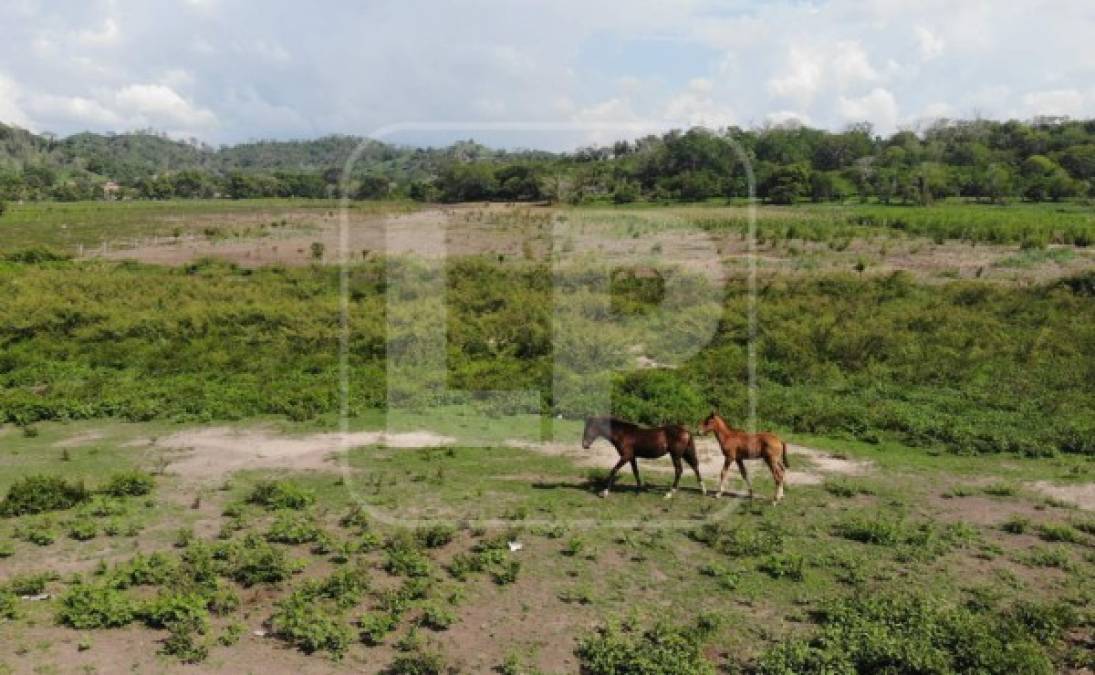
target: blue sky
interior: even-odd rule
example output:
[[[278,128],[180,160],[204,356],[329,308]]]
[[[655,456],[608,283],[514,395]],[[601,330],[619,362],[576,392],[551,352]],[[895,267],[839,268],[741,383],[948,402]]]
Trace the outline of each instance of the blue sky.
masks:
[[[217,0],[0,0],[5,39],[0,40],[0,120],[44,132],[121,131],[147,127],[216,144],[263,138],[307,138],[329,133],[370,134],[395,124],[416,125],[388,139],[414,143],[473,137],[509,146],[565,148],[671,126],[757,126],[793,119],[833,129],[868,120],[882,133],[926,124],[940,117],[1028,118],[1040,114],[1095,116],[1095,3],[1076,0],[1006,3],[971,0],[853,0],[758,2],[706,0],[597,0],[417,2],[331,0],[311,6],[289,1]],[[433,123],[449,123],[446,131],[428,132]]]

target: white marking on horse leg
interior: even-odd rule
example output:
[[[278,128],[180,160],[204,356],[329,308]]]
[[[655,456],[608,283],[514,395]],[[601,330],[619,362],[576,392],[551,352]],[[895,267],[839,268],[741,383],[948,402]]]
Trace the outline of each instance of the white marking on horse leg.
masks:
[[[665,495],[665,499],[669,499],[673,498],[675,490],[671,488]]]
[[[606,488],[599,493],[600,498],[606,498],[609,494],[609,490]]]
[[[777,502],[783,499],[784,492],[783,481],[777,483],[776,494],[776,500]]]

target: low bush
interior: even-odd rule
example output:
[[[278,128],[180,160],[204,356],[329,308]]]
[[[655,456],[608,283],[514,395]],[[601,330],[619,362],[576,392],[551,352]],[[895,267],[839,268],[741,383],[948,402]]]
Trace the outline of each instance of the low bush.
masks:
[[[42,573],[14,576],[4,585],[3,589],[17,596],[33,596],[42,594],[45,590],[47,583],[55,578],[55,574],[48,573]]]
[[[5,620],[14,620],[20,616],[19,607],[19,598],[14,594],[8,590],[0,589],[0,619]]]
[[[22,478],[14,483],[9,489],[4,499],[0,504],[0,515],[9,516],[16,516],[68,509],[88,499],[90,495],[82,483],[70,483],[61,478],[53,476],[36,475]]]
[[[104,583],[116,589],[123,589],[135,586],[157,586],[165,584],[176,577],[179,571],[179,564],[175,558],[160,552],[154,552],[148,555],[139,553],[129,560],[118,564],[105,575]]]
[[[289,559],[283,551],[253,536],[249,536],[242,542],[228,547],[221,553],[225,557],[227,576],[247,587],[260,583],[276,583],[290,578],[297,568]]]
[[[732,557],[742,557],[764,555],[779,552],[783,546],[783,534],[771,525],[763,523],[759,526],[749,525],[732,526],[721,522],[709,522],[690,534],[694,539],[707,545],[719,552]]]
[[[208,629],[209,616],[206,598],[196,593],[163,592],[144,604],[137,613],[148,627],[157,628],[177,629],[184,628],[201,633]]]
[[[772,554],[766,558],[758,565],[758,569],[773,578],[786,578],[796,581],[802,581],[805,577],[805,558],[801,555],[788,553]]]
[[[621,673],[640,673],[652,675],[711,675],[716,672],[714,665],[703,656],[702,649],[707,633],[698,626],[678,627],[660,624],[646,631],[638,631],[632,628],[610,624],[580,639],[576,653],[579,658],[582,672],[591,675],[617,675]]]
[[[833,602],[816,614],[821,630],[811,639],[794,638],[770,648],[759,660],[756,670],[762,675],[775,675],[870,672],[899,674],[972,672],[1050,674],[1054,669],[1045,649],[1032,634],[1011,617],[948,604],[935,598],[908,594],[873,594]]]
[[[184,624],[180,624],[171,628],[161,650],[166,655],[174,656],[181,662],[187,664],[195,664],[200,663],[208,657],[209,652],[207,644],[199,636],[199,632]]]
[[[80,629],[111,628],[124,626],[130,623],[136,618],[137,610],[135,603],[127,595],[113,588],[86,584],[79,584],[69,589],[60,597],[60,608],[57,615],[58,622],[73,628]]]
[[[291,644],[307,654],[322,650],[328,651],[334,659],[342,657],[352,640],[352,634],[341,615],[316,602],[310,591],[296,592],[278,602],[269,623],[275,636]]]
[[[123,497],[142,496],[150,493],[155,485],[155,480],[151,474],[137,470],[132,470],[114,474],[105,485],[101,488],[101,492],[116,497]]]
[[[291,544],[298,544],[316,541],[321,534],[321,530],[315,522],[313,518],[306,514],[293,511],[280,511],[275,516],[274,520],[266,534],[266,540],[273,542]]]
[[[437,652],[418,648],[411,652],[397,656],[385,671],[386,675],[442,675],[448,671],[444,658]]]
[[[439,548],[451,542],[455,534],[455,530],[452,526],[440,524],[419,528],[415,533],[416,538],[421,545],[427,548]]]
[[[449,610],[435,603],[427,603],[422,606],[422,614],[419,619],[419,624],[432,629],[442,631],[447,629],[455,622],[456,618],[455,614]]]
[[[381,644],[386,636],[396,629],[399,621],[399,617],[388,612],[371,612],[362,616],[359,621],[361,639],[366,645],[375,646]]]
[[[302,509],[314,503],[315,497],[313,493],[289,481],[263,481],[256,484],[246,499],[251,503],[257,504],[271,510],[280,509]]]
[[[1030,520],[1021,516],[1014,515],[1002,523],[1000,527],[1004,531],[1013,534],[1021,534],[1026,532],[1031,526]]]
[[[1082,543],[1083,538],[1079,531],[1070,525],[1066,524],[1045,523],[1038,526],[1038,533],[1040,538],[1046,541],[1053,542]]]
[[[89,518],[80,518],[70,522],[68,533],[71,538],[80,541],[87,541],[93,539],[98,533],[98,527],[97,523]]]

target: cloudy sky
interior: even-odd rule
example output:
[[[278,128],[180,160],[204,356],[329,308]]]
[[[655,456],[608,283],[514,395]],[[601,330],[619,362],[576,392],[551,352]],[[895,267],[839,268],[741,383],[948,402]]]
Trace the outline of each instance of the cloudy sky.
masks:
[[[421,1],[409,0],[333,0],[311,4],[279,0],[0,0],[0,121],[57,133],[151,128],[216,144],[263,138],[304,138],[330,133],[376,134],[405,142],[431,142],[451,137],[491,137],[499,144],[551,148],[630,135],[642,127],[697,124],[754,126],[793,118],[829,129],[867,120],[883,133],[939,117],[1027,118],[1043,113],[1095,118],[1095,3],[1085,0],[1006,3],[970,0],[837,0],[756,2],[741,0],[553,0],[541,2],[514,0]]]

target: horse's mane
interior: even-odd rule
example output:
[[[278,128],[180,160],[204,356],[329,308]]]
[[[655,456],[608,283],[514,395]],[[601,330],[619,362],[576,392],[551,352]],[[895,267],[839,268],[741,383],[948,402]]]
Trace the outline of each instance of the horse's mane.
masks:
[[[643,428],[633,423],[617,418],[610,416],[593,416],[588,419],[608,423],[612,427],[635,430]]]

